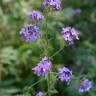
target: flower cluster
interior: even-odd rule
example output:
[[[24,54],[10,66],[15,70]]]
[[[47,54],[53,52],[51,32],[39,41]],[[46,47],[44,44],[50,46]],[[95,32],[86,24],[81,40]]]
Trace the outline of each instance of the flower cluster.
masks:
[[[61,0],[44,0],[43,5],[44,3],[44,7],[50,7],[55,11],[57,11],[61,9]]]
[[[41,21],[44,20],[44,17],[41,12],[37,11],[33,10],[35,11],[33,11],[29,13],[28,14],[29,18],[37,21]]]
[[[80,93],[86,92],[90,90],[92,87],[92,82],[87,79],[85,79],[81,84],[79,90]]]
[[[42,58],[41,62],[35,67],[31,70],[34,70],[34,73],[38,75],[36,76],[46,76],[51,69],[52,65],[51,60],[50,62],[46,56],[43,58]]]
[[[71,80],[72,76],[72,71],[65,67],[61,68],[59,70],[59,79],[62,81],[69,82]]]
[[[46,95],[42,92],[39,92],[35,95],[38,96],[44,96]]]
[[[28,42],[32,42],[38,39],[40,36],[39,28],[38,27],[31,24],[30,24],[28,25],[27,26],[27,27],[21,29],[20,32],[21,37],[22,35],[22,40]]]
[[[63,27],[61,33],[62,35],[65,40],[66,41],[67,41],[69,45],[75,44],[74,43],[74,39],[80,40],[79,39],[77,33],[75,29],[71,27],[65,27],[64,29]]]
[[[21,29],[20,32],[21,37],[22,35],[22,40],[28,42],[32,42],[40,38],[40,32],[38,27],[32,24],[28,24],[27,27]],[[47,58],[49,57],[44,56],[46,57],[42,58],[42,60],[33,68],[32,69],[37,76],[47,76],[49,72],[52,68],[52,62]],[[76,39],[79,40],[79,38],[75,29],[71,27],[64,27],[66,28],[62,28],[61,34],[65,40],[66,41],[67,41],[69,45],[70,45],[74,44],[74,40]],[[66,67],[62,67],[64,68],[61,68],[57,71],[59,71],[58,74],[59,72],[58,76],[59,80],[64,81],[67,83],[69,83],[71,81],[72,77],[72,71]],[[44,0],[43,5],[44,3],[44,7],[51,7],[52,10],[57,11],[61,9],[61,0]],[[79,92],[81,93],[89,91],[92,87],[92,82],[87,79],[85,79],[81,84],[79,88]],[[28,14],[29,18],[33,20],[40,21],[44,20],[44,17],[41,12],[37,11],[33,10],[35,11],[33,11]],[[35,95],[38,96],[44,96],[46,95],[42,92],[39,92]],[[76,13],[81,13],[81,10],[77,9],[79,10],[75,10]]]

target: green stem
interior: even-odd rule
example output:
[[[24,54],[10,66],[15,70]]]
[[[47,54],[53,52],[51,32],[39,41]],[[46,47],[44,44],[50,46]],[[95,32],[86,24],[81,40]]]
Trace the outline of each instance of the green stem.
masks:
[[[45,45],[46,46],[44,42],[43,43],[43,39],[44,38],[40,39],[41,46],[43,47],[44,51],[44,55],[47,55],[46,49]]]
[[[44,80],[44,79],[45,78],[41,79],[36,82],[28,87],[25,87],[24,90],[25,91],[27,92],[28,91],[32,88],[33,89],[32,87]]]
[[[55,52],[51,57],[50,55],[50,59],[51,59],[61,51],[65,48],[60,48],[59,50]]]
[[[41,79],[39,80],[30,86],[31,87],[32,87],[44,80],[45,79]]]
[[[44,35],[44,40],[43,38],[44,43],[45,47],[44,45],[45,49],[44,51],[46,54],[47,57],[48,55],[48,23],[47,25],[48,19],[47,21],[48,15],[47,16],[46,13],[48,13],[48,10],[44,10],[44,12],[46,16],[45,23],[44,27],[45,25],[45,29],[46,27],[43,37]]]
[[[50,71],[47,77],[47,81],[48,89],[48,96],[51,96],[50,91]]]
[[[47,27],[48,29],[47,24],[47,17],[46,20],[46,35],[45,33],[46,37],[46,45],[48,45],[48,32]]]
[[[46,50],[48,56],[48,43],[49,45],[48,38],[48,24],[47,26],[48,20],[47,21],[48,17],[48,14],[46,16],[46,23],[45,21],[46,25],[46,31],[45,35],[46,39]],[[47,77],[47,81],[48,91],[48,96],[51,96],[50,91],[50,71]],[[48,9],[47,11],[46,9],[46,13],[48,13]]]

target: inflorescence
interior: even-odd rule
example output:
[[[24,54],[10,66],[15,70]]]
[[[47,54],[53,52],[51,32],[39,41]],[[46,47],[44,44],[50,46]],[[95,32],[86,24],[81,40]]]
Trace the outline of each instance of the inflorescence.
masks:
[[[80,40],[79,39],[77,33],[75,29],[71,27],[64,27],[66,28],[62,28],[61,34],[65,40],[66,41],[67,41],[69,45],[75,44],[74,43],[74,39]]]
[[[21,29],[20,32],[21,37],[22,35],[22,40],[27,42],[31,42],[35,41],[40,38],[40,34],[39,29],[38,27],[31,24],[27,25],[27,27]]]
[[[62,81],[64,81],[68,83],[71,81],[72,75],[72,71],[69,69],[65,67],[61,68],[59,70],[59,79]]]
[[[61,9],[61,0],[44,0],[43,4],[44,6],[45,7],[49,7],[53,9],[51,10],[57,11]]]
[[[79,9],[74,9],[74,14],[76,15],[80,15],[82,12],[82,10],[78,8]]]
[[[31,70],[34,70],[34,73],[38,75],[36,76],[46,76],[51,69],[52,65],[51,60],[50,62],[46,56],[43,58],[42,59],[39,64],[36,64],[38,65]]]
[[[32,24],[28,24],[28,25],[20,30],[20,34],[22,38],[23,41],[28,42],[32,42],[38,40],[40,37],[40,31],[38,26]],[[33,68],[32,69],[37,76],[44,76],[42,77],[49,75],[47,74],[51,71],[52,67],[52,62],[47,58],[49,57],[44,56],[46,57],[42,58],[42,60]],[[74,44],[74,40],[76,39],[79,40],[79,38],[76,30],[72,27],[64,27],[66,28],[62,28],[61,34],[62,36],[69,45],[73,45]],[[66,67],[62,67],[64,68],[60,68],[58,71],[60,72],[58,72],[58,76],[59,80],[64,81],[69,84],[70,80],[71,82],[72,76],[72,71]],[[54,11],[59,11],[61,8],[61,0],[44,0],[43,4],[45,8],[47,7],[52,9]],[[87,79],[85,79],[81,84],[79,88],[79,92],[81,93],[89,91],[92,87],[92,82]],[[42,13],[38,11],[34,11],[36,10],[33,11],[29,13],[28,14],[29,18],[33,20],[40,21],[44,20],[44,17]],[[38,96],[44,96],[46,95],[42,92],[39,92],[35,95]],[[75,10],[80,13],[81,11],[79,10]]]
[[[87,92],[92,88],[92,82],[87,79],[85,79],[81,84],[79,90],[80,93]]]
[[[33,11],[29,13],[28,14],[29,18],[33,20],[40,21],[44,20],[44,17],[42,13],[38,11],[34,11],[36,10]]]
[[[44,96],[46,95],[42,92],[39,92],[35,95],[38,96]]]

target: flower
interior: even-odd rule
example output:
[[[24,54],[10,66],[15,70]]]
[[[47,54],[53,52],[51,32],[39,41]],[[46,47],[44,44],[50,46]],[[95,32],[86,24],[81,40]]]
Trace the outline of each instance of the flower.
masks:
[[[37,11],[34,10],[34,11],[28,13],[29,18],[35,20],[40,21],[44,20],[44,17],[41,12]]]
[[[71,27],[64,27],[66,28],[62,28],[61,34],[65,40],[66,41],[67,41],[69,45],[75,44],[74,43],[74,39],[80,40],[79,39],[77,33],[75,29]]]
[[[42,59],[39,64],[36,64],[38,65],[31,70],[34,70],[34,73],[38,75],[36,76],[46,76],[51,69],[52,65],[51,60],[50,62],[46,56],[43,58]]]
[[[38,27],[31,24],[27,25],[27,27],[21,29],[20,32],[21,37],[22,35],[22,40],[28,42],[32,42],[40,38],[39,28]]]
[[[55,11],[57,11],[61,9],[61,0],[44,0],[43,4],[45,8],[46,7],[50,7]]]
[[[65,67],[61,68],[59,70],[59,79],[62,81],[68,82],[68,84],[72,77],[72,71]]]
[[[38,96],[44,96],[46,95],[42,92],[39,92],[35,95]]]
[[[81,14],[82,10],[78,8],[79,9],[74,9],[74,14],[78,15]]]
[[[85,79],[81,84],[79,88],[79,92],[81,93],[89,91],[92,87],[92,82],[87,79]]]

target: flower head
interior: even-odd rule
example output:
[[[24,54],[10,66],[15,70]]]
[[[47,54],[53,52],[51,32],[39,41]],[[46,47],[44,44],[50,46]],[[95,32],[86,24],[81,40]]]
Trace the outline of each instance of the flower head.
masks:
[[[66,41],[70,44],[69,45],[75,44],[74,43],[74,39],[80,40],[79,39],[77,33],[75,29],[71,27],[65,27],[67,28],[62,28],[61,34],[65,40]]]
[[[29,13],[28,14],[29,18],[35,20],[40,21],[44,20],[44,17],[41,12],[37,11],[33,10],[35,11],[33,11]]]
[[[81,14],[82,10],[78,8],[79,9],[75,9],[74,12],[74,14],[78,15]]]
[[[46,95],[42,92],[39,92],[35,95],[38,96],[44,96]]]
[[[65,67],[61,68],[59,70],[59,79],[62,81],[69,82],[71,80],[72,76],[72,71]]]
[[[27,25],[27,27],[21,29],[20,32],[21,37],[22,35],[22,40],[28,42],[32,42],[38,39],[39,38],[40,38],[39,28],[38,27],[31,24]]]
[[[50,62],[46,56],[43,58],[42,59],[39,64],[36,64],[38,65],[31,70],[34,70],[34,73],[38,75],[36,76],[46,76],[51,69],[52,65],[51,60]]]
[[[87,79],[85,79],[81,84],[79,88],[79,91],[80,93],[87,92],[92,88],[92,82]]]
[[[46,7],[50,7],[55,11],[57,11],[61,9],[61,0],[44,0],[43,4],[45,8]]]

